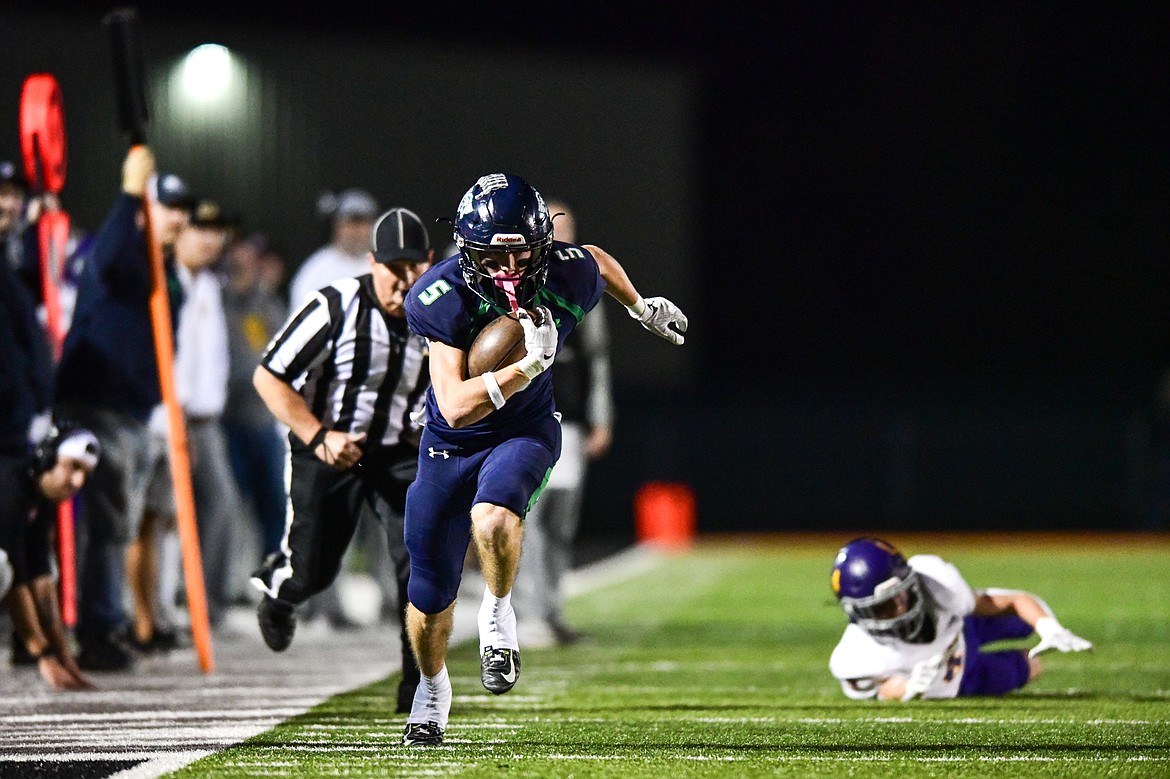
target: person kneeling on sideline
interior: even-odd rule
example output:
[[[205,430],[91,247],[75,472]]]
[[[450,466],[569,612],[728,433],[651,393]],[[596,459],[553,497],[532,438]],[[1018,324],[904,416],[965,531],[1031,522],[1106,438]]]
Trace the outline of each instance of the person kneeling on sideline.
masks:
[[[52,575],[50,534],[57,504],[70,499],[79,492],[97,465],[100,449],[97,439],[90,430],[62,425],[51,429],[23,465],[10,467],[7,461],[0,479],[0,557],[0,594],[12,620],[20,646],[14,646],[14,664],[35,663],[41,676],[55,689],[93,689],[94,685],[83,674],[69,648],[62,624],[55,583]]]
[[[878,538],[858,538],[845,545],[838,553],[831,574],[831,586],[850,621],[830,658],[830,670],[849,698],[889,700],[939,699],[981,695],[1001,695],[1022,687],[1043,671],[1038,656],[1045,651],[1078,652],[1092,649],[1092,644],[1063,627],[1045,602],[1033,594],[1019,590],[995,589],[972,590],[955,566],[934,555],[915,555],[907,561],[893,545]],[[1015,649],[984,651],[982,646],[1000,640],[1026,638],[1035,634],[1041,639],[1031,650]]]

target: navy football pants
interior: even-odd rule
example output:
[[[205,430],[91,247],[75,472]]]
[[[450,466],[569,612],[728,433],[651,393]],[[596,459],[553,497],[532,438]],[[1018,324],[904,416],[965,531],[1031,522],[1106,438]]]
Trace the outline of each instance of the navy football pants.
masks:
[[[466,552],[471,536],[470,510],[475,504],[488,503],[507,508],[523,519],[545,482],[560,453],[561,438],[559,422],[550,416],[528,430],[493,446],[471,449],[447,443],[424,428],[419,454],[418,476],[408,490],[405,519],[405,537],[411,565],[408,593],[410,602],[424,614],[437,614],[447,608],[457,597]]]

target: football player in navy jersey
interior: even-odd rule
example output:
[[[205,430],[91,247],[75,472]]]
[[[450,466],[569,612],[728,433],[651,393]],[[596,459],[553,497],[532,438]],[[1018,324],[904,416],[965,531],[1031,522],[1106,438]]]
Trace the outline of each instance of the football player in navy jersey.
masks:
[[[451,687],[445,663],[453,609],[468,543],[474,539],[486,586],[478,618],[482,682],[489,691],[499,695],[513,688],[520,670],[519,644],[510,596],[520,557],[523,519],[560,454],[560,432],[553,405],[550,367],[565,338],[606,291],[648,330],[678,346],[683,343],[688,319],[666,298],[642,299],[617,260],[596,246],[580,246],[554,241],[553,218],[539,192],[517,176],[498,173],[482,176],[462,197],[454,222],[454,239],[460,253],[435,265],[418,280],[405,302],[409,328],[429,342],[431,381],[419,457],[419,472],[407,495],[405,537],[411,560],[407,625],[422,675],[403,737],[404,745],[442,744],[451,703]],[[520,361],[476,377],[467,377],[466,354],[475,337],[491,320],[515,311],[524,329],[526,354]]]

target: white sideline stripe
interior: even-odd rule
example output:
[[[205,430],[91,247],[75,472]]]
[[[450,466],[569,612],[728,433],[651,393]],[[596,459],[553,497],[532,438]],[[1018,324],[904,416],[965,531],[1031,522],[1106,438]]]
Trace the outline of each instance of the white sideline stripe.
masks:
[[[111,775],[108,779],[153,779],[167,773],[175,771],[208,755],[212,754],[212,750],[199,750],[201,751],[172,753],[160,755],[155,755],[147,762],[124,770]]]
[[[623,551],[583,568],[569,572],[565,577],[562,586],[565,596],[573,596],[590,592],[604,586],[608,586],[622,582],[653,570],[664,558],[664,554],[648,544],[637,544]]]
[[[158,753],[151,751],[138,751],[116,752],[103,751],[101,752],[85,752],[5,755],[3,758],[4,762],[56,762],[120,760],[151,760],[158,757]],[[195,752],[179,752],[170,754],[179,755],[195,754]]]
[[[35,714],[5,717],[6,723],[25,725],[21,730],[26,747],[36,744],[35,734],[25,732],[27,726],[52,724],[56,728],[86,722],[116,725],[119,721],[139,723],[162,720],[172,727],[182,720],[185,726],[178,731],[171,730],[160,745],[169,745],[173,750],[165,752],[138,751],[62,752],[17,755],[6,759],[25,761],[48,761],[140,759],[146,762],[112,775],[108,779],[155,779],[259,734],[266,732],[287,719],[302,713],[330,697],[369,683],[370,679],[357,679],[347,688],[307,685],[288,690],[281,697],[282,707],[269,709],[224,709],[212,711],[124,711],[105,713]],[[566,596],[578,595],[646,573],[662,561],[664,555],[649,546],[639,545],[569,574],[564,581]],[[253,683],[206,690],[208,694],[244,697],[268,695],[272,690]],[[458,608],[452,644],[473,637],[477,631],[474,617],[460,621]],[[184,744],[188,729],[200,745],[215,740],[229,742],[216,749],[173,751]],[[328,752],[337,749],[336,743],[326,741],[319,745],[302,743],[285,749],[295,753]],[[116,702],[157,700],[151,693],[166,691],[115,691]],[[79,734],[73,742],[90,741],[89,747],[120,746],[118,737],[105,738],[91,734]],[[288,776],[277,764],[247,765],[251,776]],[[384,745],[369,746],[352,745],[346,751],[383,751]],[[60,747],[62,740],[61,729],[46,735],[52,745]],[[152,736],[140,731],[131,736],[140,742],[153,741]],[[477,727],[509,729],[516,726],[481,723]],[[217,720],[238,720],[235,724],[218,726],[213,722]],[[448,744],[470,743],[456,737],[447,739]],[[183,690],[174,692],[201,695],[200,691]],[[511,696],[513,703],[523,703],[522,696]],[[398,741],[398,733],[390,733],[387,738]],[[500,744],[504,741],[489,741],[476,744]]]
[[[257,719],[286,718],[305,712],[305,707],[289,707],[266,709],[231,709],[192,711],[129,711],[105,713],[86,713],[13,715],[6,718],[7,723],[33,724],[95,722],[115,723],[120,722],[165,720],[169,722],[175,722],[183,720],[230,719]]]

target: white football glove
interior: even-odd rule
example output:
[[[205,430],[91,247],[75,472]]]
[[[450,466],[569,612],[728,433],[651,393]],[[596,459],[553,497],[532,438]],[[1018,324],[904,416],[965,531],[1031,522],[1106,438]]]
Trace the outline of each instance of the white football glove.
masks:
[[[906,683],[905,691],[901,697],[901,701],[910,701],[918,699],[927,691],[938,677],[945,663],[946,651],[914,664]]]
[[[641,299],[633,305],[627,307],[631,317],[637,319],[644,328],[676,345],[683,345],[688,323],[687,317],[677,306],[664,297],[652,297],[645,299]]]
[[[921,697],[935,682],[959,648],[961,634],[957,634],[947,648],[938,654],[917,663],[912,667],[910,675],[907,680],[906,687],[901,699],[903,701],[910,701]]]
[[[1043,652],[1055,649],[1063,653],[1091,650],[1093,646],[1091,642],[1078,636],[1062,626],[1054,617],[1043,617],[1036,622],[1035,631],[1041,639],[1039,643],[1029,651],[1029,657],[1035,657]]]
[[[551,313],[548,308],[543,306],[537,309],[541,315],[541,325],[537,325],[525,310],[521,309],[516,313],[524,331],[526,356],[516,364],[529,382],[552,365],[556,354],[558,342],[558,333]]]

